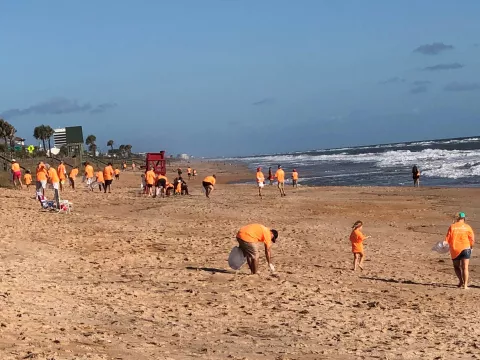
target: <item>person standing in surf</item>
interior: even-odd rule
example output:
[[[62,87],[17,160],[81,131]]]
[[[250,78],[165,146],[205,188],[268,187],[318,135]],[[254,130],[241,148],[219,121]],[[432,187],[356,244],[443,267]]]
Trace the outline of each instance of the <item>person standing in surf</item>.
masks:
[[[275,174],[275,178],[277,179],[278,186],[281,196],[282,197],[286,196],[285,191],[285,175],[284,171],[281,166],[282,165],[278,165],[278,169]]]
[[[262,197],[262,190],[264,186],[265,180],[264,175],[260,166],[259,168],[258,166],[256,174],[256,178],[259,194],[260,197]]]
[[[269,178],[270,185],[273,185],[274,180],[274,176],[273,174],[272,169],[273,168],[269,167],[268,180]]]
[[[417,166],[418,165],[414,165],[412,169],[412,174],[414,183],[414,187],[419,187],[420,181],[420,172]]]

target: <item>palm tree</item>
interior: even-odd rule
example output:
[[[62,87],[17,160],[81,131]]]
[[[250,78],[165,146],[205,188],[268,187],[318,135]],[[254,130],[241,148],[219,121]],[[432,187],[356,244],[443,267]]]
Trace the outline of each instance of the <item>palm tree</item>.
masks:
[[[125,157],[125,144],[124,146],[123,144],[119,146],[118,151],[120,152],[120,156],[123,157]]]
[[[106,143],[108,144],[106,145],[111,147],[111,154],[113,155],[114,150],[113,145],[114,145],[114,141],[112,140],[110,140]]]
[[[34,128],[34,133],[33,135],[35,139],[40,140],[42,141],[43,145],[43,150],[46,151],[46,145],[45,141],[47,138],[45,134],[46,134],[46,129],[45,125],[41,125]]]
[[[12,146],[13,140],[15,136],[16,130],[12,125],[3,119],[0,118],[0,135],[4,140],[5,148],[7,148],[9,143],[10,143],[10,147]]]
[[[54,134],[54,130],[48,125],[46,125],[45,128],[45,136],[48,141],[49,151],[49,156],[52,157],[51,150],[51,138]]]
[[[127,153],[129,157],[131,157],[131,153],[132,145],[125,145],[125,150]]]
[[[89,151],[93,152],[92,153],[92,156],[95,157],[95,152],[97,147],[95,141],[96,143],[96,136],[94,135],[90,135],[86,138],[85,143],[88,147],[89,145]]]

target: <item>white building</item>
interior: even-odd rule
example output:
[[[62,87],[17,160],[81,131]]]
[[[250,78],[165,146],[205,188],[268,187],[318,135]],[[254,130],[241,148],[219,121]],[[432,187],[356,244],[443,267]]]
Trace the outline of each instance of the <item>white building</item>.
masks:
[[[66,129],[65,128],[61,128],[59,129],[54,129],[54,133],[53,137],[54,139],[54,146],[59,149],[64,145],[68,144],[67,143],[66,133]],[[52,151],[53,153],[53,148]]]

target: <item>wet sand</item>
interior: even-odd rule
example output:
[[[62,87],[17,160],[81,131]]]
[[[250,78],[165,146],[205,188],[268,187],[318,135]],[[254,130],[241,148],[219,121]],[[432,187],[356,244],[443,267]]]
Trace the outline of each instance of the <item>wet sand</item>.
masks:
[[[275,187],[266,186],[264,200],[258,199],[256,188],[248,185],[228,185],[232,180],[255,177],[240,167],[205,163],[196,165],[200,176],[189,183],[192,196],[152,199],[138,196],[140,173],[122,173],[120,181],[113,183],[113,194],[90,193],[81,185],[76,192],[65,191],[62,197],[74,202],[74,212],[69,215],[42,212],[31,192],[0,189],[2,236],[0,242],[0,359],[360,359],[480,359],[480,306],[480,262],[474,249],[471,265],[471,287],[469,291],[459,290],[449,256],[431,252],[432,244],[443,239],[455,211],[465,211],[474,230],[480,229],[479,189],[387,188],[363,187],[287,188],[287,198],[280,198]],[[280,237],[272,252],[277,273],[271,276],[262,256],[259,275],[250,276],[246,266],[236,273],[228,268],[227,259],[239,227],[252,222],[259,222],[279,230]],[[365,242],[365,271],[353,273],[351,267],[350,226],[358,219],[364,220],[364,233],[373,237]],[[208,201],[201,193],[201,179],[212,172],[218,173],[219,184]]]

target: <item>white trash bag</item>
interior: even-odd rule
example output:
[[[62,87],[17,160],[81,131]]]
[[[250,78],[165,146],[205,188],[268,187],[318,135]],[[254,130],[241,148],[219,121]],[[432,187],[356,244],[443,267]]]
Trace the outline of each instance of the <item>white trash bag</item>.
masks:
[[[235,270],[239,270],[245,263],[246,262],[246,258],[243,253],[243,252],[239,247],[235,246],[236,247],[233,247],[231,251],[228,259],[228,263],[231,268]]]
[[[448,253],[450,249],[448,243],[446,244],[445,245],[443,241],[439,241],[441,242],[437,242],[432,248],[432,251],[435,251],[441,254],[443,254]]]

